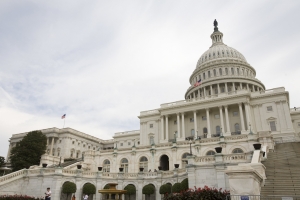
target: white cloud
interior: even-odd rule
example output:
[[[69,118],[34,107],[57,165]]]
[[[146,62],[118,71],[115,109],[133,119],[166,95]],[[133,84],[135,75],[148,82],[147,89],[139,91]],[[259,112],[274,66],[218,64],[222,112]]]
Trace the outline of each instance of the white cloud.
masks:
[[[32,1],[16,1],[0,1],[0,45],[0,86],[1,90],[0,127],[2,139],[0,145],[0,155],[6,155],[8,145],[7,141],[11,134],[53,127],[62,128],[61,114],[67,113],[66,126],[102,138],[110,138],[114,132],[135,129],[139,129],[139,121],[137,117],[140,111],[157,108],[160,104],[183,99],[185,92],[189,85],[188,80],[201,54],[211,46],[210,34],[213,30],[213,19],[219,20],[219,29],[224,33],[224,43],[239,50],[257,71],[257,76],[268,87],[286,86],[290,93],[291,102],[295,102],[299,97],[296,85],[300,82],[297,77],[297,52],[299,52],[299,44],[295,38],[298,34],[300,17],[298,11],[300,3],[296,1],[283,2],[279,1],[251,1],[247,2],[231,1],[124,1],[120,2],[108,1]]]

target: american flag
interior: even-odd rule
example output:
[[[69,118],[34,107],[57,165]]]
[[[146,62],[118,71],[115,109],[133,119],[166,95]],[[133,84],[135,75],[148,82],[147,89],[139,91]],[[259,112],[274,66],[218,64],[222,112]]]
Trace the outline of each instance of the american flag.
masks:
[[[63,119],[66,117],[66,114],[65,114],[60,118]]]
[[[201,85],[201,79],[199,79],[194,85],[194,87],[198,87],[197,86]]]

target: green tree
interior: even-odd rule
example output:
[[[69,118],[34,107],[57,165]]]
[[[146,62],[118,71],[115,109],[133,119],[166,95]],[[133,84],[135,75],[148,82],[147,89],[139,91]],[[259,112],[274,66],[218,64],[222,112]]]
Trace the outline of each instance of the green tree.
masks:
[[[0,157],[0,167],[4,166],[5,162],[5,158],[1,156]]]
[[[175,183],[172,187],[172,193],[178,193],[182,191],[182,188],[181,183]]]
[[[123,189],[127,191],[126,193],[129,197],[130,200],[130,195],[132,195],[136,194],[136,187],[134,185],[130,184],[128,185]]]
[[[188,178],[185,179],[181,182],[182,190],[188,190],[189,188],[188,182]]]
[[[160,194],[164,194],[164,195],[168,193],[169,195],[171,192],[171,188],[172,186],[168,184],[165,184],[161,186],[159,192]]]
[[[146,185],[145,185],[142,190],[142,193],[146,195],[148,195],[149,199],[150,197],[151,196],[149,195],[154,194],[155,190],[154,186],[150,184]]]
[[[67,199],[69,199],[69,195],[76,192],[76,185],[74,183],[70,182],[65,182],[63,185],[62,189],[62,193],[67,194]]]
[[[83,187],[83,194],[87,194],[88,196],[96,193],[96,188],[93,184],[89,183],[86,183]]]
[[[11,151],[10,161],[11,161],[12,170],[15,171],[26,168],[28,169],[30,166],[35,165],[39,165],[40,163],[41,156],[45,153],[46,149],[47,137],[40,131],[32,131],[27,134]]]
[[[110,186],[107,184],[106,184],[103,189],[110,189]]]

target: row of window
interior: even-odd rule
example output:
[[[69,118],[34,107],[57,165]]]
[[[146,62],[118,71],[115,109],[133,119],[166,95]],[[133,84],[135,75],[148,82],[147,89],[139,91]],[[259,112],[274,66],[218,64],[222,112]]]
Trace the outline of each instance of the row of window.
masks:
[[[139,168],[144,168],[144,171],[147,172],[148,170],[148,161],[147,157],[144,156],[140,158],[139,163]],[[124,159],[121,159],[119,167],[120,165],[121,169],[122,167],[124,172],[128,172],[128,167],[129,163],[127,159],[126,158],[122,158]],[[103,163],[103,172],[110,172],[110,162],[107,158]],[[188,158],[189,153],[184,153],[182,156],[182,166],[184,169],[188,161],[187,156]],[[233,150],[232,153],[244,153],[243,149],[237,148]],[[215,155],[216,152],[211,150],[210,150],[205,154],[208,155]]]
[[[235,73],[235,68],[231,68],[230,71],[230,75],[236,75],[234,74],[248,76],[253,77],[254,75],[252,71],[251,70],[247,70],[241,69],[240,71],[240,68],[236,68],[236,72]],[[195,83],[202,78],[204,80],[205,80],[207,75],[207,79],[208,78],[212,77],[211,71],[210,70],[206,72],[203,72],[201,77],[201,74],[197,75],[196,76],[194,80],[194,84]],[[224,75],[229,75],[229,69],[227,68],[226,67],[224,71],[223,70],[222,68],[219,68],[218,73],[219,76],[222,76],[223,74],[224,73]],[[215,77],[217,76],[217,70],[215,69],[213,69],[213,77]]]
[[[206,61],[212,59],[210,58],[221,57],[234,57],[244,59],[240,54],[234,51],[222,50],[221,52],[217,51],[218,52],[209,53],[205,55],[201,56],[200,60],[201,62],[202,63]]]

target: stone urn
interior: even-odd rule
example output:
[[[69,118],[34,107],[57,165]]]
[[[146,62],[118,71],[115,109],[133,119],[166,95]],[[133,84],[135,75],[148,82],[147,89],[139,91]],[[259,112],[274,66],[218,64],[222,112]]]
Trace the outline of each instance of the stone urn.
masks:
[[[221,153],[222,151],[222,147],[216,147],[215,149],[217,153]]]
[[[261,144],[259,143],[255,143],[257,144],[253,144],[255,150],[260,150],[261,148]]]
[[[125,168],[119,168],[119,171],[122,172],[123,172],[123,169]]]
[[[144,170],[144,168],[139,168],[140,172],[143,172]]]
[[[174,164],[174,166],[176,169],[179,168],[179,164]]]
[[[44,168],[48,167],[47,166],[47,163],[43,163],[42,166]]]
[[[82,165],[77,165],[77,169],[81,169],[82,167]]]
[[[102,167],[98,167],[98,171],[102,171]]]
[[[160,166],[157,167],[159,168],[157,169],[162,170],[162,167]]]

